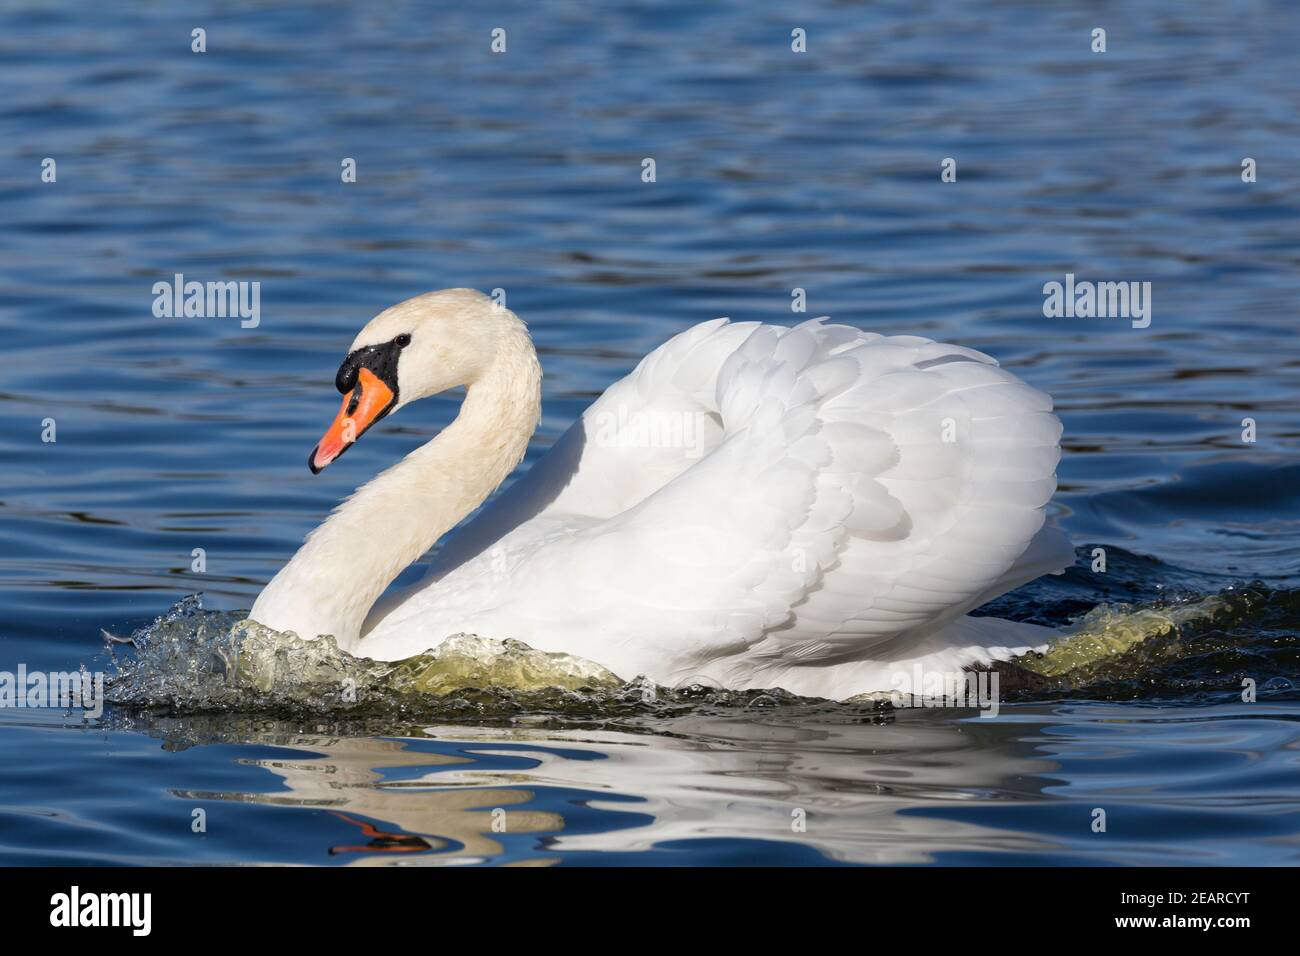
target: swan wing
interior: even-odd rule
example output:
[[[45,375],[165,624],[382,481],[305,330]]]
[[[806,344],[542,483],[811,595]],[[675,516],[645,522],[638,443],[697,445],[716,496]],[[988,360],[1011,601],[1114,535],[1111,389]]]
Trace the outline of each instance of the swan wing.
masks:
[[[689,329],[654,352],[596,402],[541,462],[453,541],[437,592],[483,627],[510,628],[509,635],[591,656],[625,676],[640,672],[668,682],[705,674],[732,686],[797,685],[790,672],[858,660],[899,658],[921,642],[931,651],[960,615],[1013,586],[1068,563],[1072,556],[1058,533],[1043,530],[1044,507],[1054,490],[1061,429],[1048,396],[1026,385],[983,353],[914,336],[883,336],[816,320],[791,328],[718,320]]]

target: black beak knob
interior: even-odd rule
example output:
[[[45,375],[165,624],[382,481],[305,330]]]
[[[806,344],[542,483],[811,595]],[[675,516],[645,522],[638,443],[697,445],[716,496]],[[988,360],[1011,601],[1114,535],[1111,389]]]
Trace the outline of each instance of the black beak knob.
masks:
[[[355,387],[358,375],[358,367],[350,355],[341,365],[336,375],[335,384],[338,391],[342,394],[346,394]]]

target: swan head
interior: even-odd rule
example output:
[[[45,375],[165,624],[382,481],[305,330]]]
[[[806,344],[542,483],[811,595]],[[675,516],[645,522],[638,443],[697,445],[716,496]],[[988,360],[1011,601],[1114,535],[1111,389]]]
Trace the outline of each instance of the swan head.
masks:
[[[411,402],[461,386],[471,385],[493,364],[503,335],[523,325],[511,312],[478,291],[469,289],[452,289],[422,294],[397,304],[376,315],[355,338],[335,378],[336,389],[344,396],[338,415],[309,457],[309,468],[316,474],[346,451],[376,422]]]

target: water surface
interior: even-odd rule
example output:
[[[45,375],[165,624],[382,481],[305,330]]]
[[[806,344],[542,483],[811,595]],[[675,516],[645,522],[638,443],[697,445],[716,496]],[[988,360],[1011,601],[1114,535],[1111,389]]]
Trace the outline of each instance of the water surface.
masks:
[[[672,333],[716,315],[790,323],[791,289],[806,289],[809,312],[870,330],[941,337],[986,351],[1057,400],[1066,435],[1053,518],[1077,543],[1080,567],[996,602],[998,615],[1060,625],[1097,604],[1192,599],[1253,585],[1254,604],[1084,688],[1006,701],[1000,716],[703,699],[670,714],[459,706],[446,721],[124,711],[82,728],[51,711],[0,710],[0,860],[9,863],[277,862],[322,863],[1296,863],[1300,472],[1295,319],[1300,301],[1298,16],[1286,5],[957,3],[684,4],[438,6],[418,4],[8,4],[0,14],[0,321],[6,347],[0,398],[0,670],[103,667],[100,627],[126,633],[196,591],[211,609],[244,608],[334,501],[452,419],[455,396],[424,403],[378,425],[362,448],[314,478],[303,461],[337,406],[331,376],[358,327],[384,305],[439,286],[501,288],[532,330],[545,363],[544,415],[528,465],[599,392]],[[1043,317],[1042,285],[1065,277],[1152,282],[1153,324]],[[154,318],[151,286],[174,276],[261,281],[262,321]],[[507,28],[508,53],[489,53],[489,30]],[[791,28],[807,30],[809,53],[790,52]],[[208,30],[208,53],[190,53],[190,31]],[[958,160],[958,182],[939,182],[944,157]],[[1095,26],[1108,29],[1107,53],[1089,51]],[[342,158],[357,160],[358,182],[340,183]],[[57,159],[58,182],[40,182],[43,158]],[[1257,160],[1258,182],[1241,182],[1242,158]],[[1107,833],[1090,830],[1095,807],[1108,810]],[[656,159],[657,183],[641,182],[643,158]],[[1258,701],[1241,701],[1242,678],[1258,682]],[[1107,573],[1090,570],[1096,547],[1107,549]],[[207,833],[191,832],[194,809],[207,812]]]

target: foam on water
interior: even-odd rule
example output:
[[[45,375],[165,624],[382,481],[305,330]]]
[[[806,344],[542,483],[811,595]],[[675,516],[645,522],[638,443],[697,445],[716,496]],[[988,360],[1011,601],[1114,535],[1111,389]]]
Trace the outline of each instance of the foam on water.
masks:
[[[538,651],[521,642],[458,633],[425,653],[391,663],[350,655],[328,637],[309,640],[272,630],[246,619],[246,612],[207,612],[194,594],[127,639],[108,637],[113,670],[108,682],[110,704],[176,713],[214,712],[334,715],[352,717],[479,719],[526,713],[558,715],[576,719],[669,716],[700,706],[743,709],[807,702],[780,690],[732,692],[708,687],[663,688],[641,677],[625,682],[601,665],[572,655]],[[1102,605],[1082,616],[1046,654],[1022,657],[1012,664],[1039,676],[1035,694],[1088,691],[1095,696],[1124,697],[1193,690],[1223,691],[1241,684],[1231,676],[1255,655],[1274,654],[1260,674],[1297,673],[1295,633],[1270,638],[1269,622],[1286,629],[1295,617],[1298,593],[1254,587],[1228,590],[1212,596],[1144,606]],[[887,711],[888,703],[871,695],[844,705]]]
[[[1119,658],[1150,639],[1178,636],[1186,626],[1200,626],[1229,615],[1234,607],[1223,593],[1187,602],[1140,608],[1124,605],[1100,605],[1087,613],[1073,626],[1065,630],[1062,638],[1044,653],[1026,655],[1015,662],[1020,666],[1044,676],[1061,677]]]
[[[117,671],[109,681],[111,702],[186,710],[300,710],[327,712],[404,706],[457,692],[477,691],[597,693],[623,687],[623,682],[599,665],[568,654],[539,652],[516,640],[495,640],[467,634],[455,634],[428,652],[392,663],[354,656],[340,649],[332,636],[310,639],[276,631],[246,618],[246,612],[205,612],[199,595],[190,595],[147,626],[122,639],[108,635]],[[132,650],[120,654],[116,649],[126,646]]]

